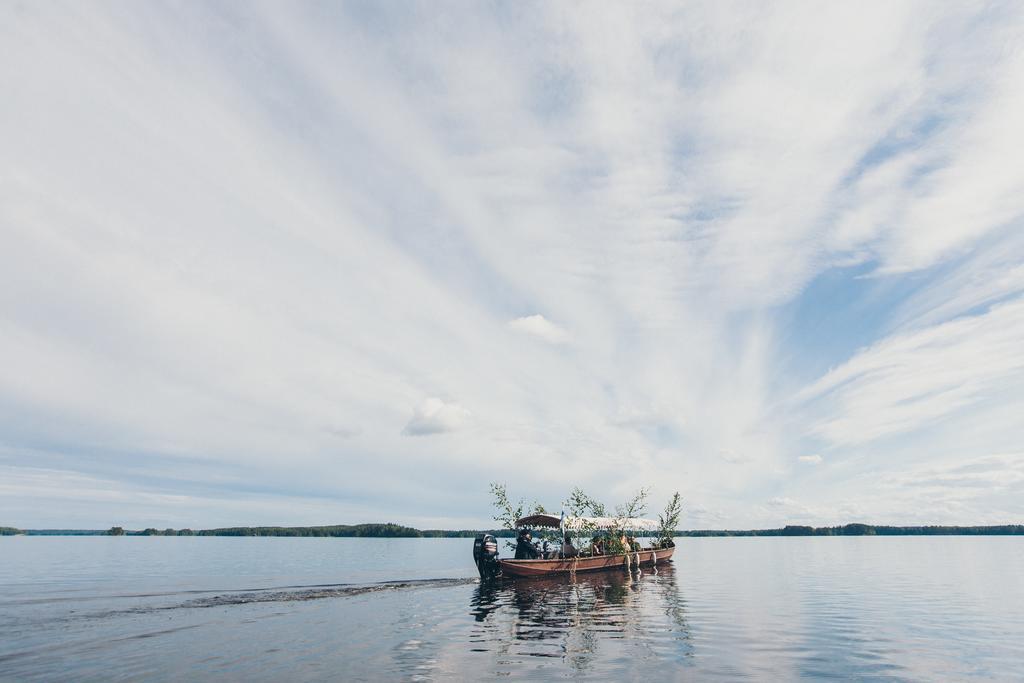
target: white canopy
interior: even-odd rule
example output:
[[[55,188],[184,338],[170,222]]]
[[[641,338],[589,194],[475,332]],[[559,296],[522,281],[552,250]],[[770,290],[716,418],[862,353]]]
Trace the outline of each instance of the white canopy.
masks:
[[[564,528],[571,530],[620,528],[628,530],[651,531],[656,531],[660,529],[660,524],[654,520],[638,518],[594,517],[566,517],[564,521]]]
[[[597,517],[564,517],[564,521],[561,517],[548,514],[534,514],[515,521],[516,527],[552,528],[556,529],[564,526],[566,530],[576,531],[618,528],[626,530],[649,531],[659,531],[660,523],[654,520],[637,518]]]

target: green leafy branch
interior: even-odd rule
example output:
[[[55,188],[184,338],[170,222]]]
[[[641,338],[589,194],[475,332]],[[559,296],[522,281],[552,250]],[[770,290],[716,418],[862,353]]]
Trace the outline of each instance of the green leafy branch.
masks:
[[[543,505],[537,502],[532,503],[532,508],[528,508],[527,503],[522,498],[515,502],[508,497],[506,485],[492,482],[490,488],[493,498],[493,504],[497,511],[493,518],[497,522],[504,528],[514,530],[516,521],[526,516],[526,510],[531,509],[530,514],[547,514],[547,511]]]
[[[660,532],[660,538],[662,542],[674,543],[673,538],[676,532],[680,518],[682,506],[682,500],[679,492],[677,491],[670,500],[663,513],[659,514]]]

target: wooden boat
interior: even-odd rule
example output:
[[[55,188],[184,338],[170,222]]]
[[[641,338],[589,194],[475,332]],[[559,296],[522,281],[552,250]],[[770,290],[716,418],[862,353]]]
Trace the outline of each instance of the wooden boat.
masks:
[[[623,569],[651,567],[670,560],[674,552],[674,547],[656,549],[646,548],[626,554],[600,555],[567,559],[501,559],[497,560],[502,576],[519,577],[529,577],[603,570],[618,568]]]
[[[502,559],[498,557],[497,539],[489,534],[481,534],[474,542],[474,559],[482,578],[552,576],[566,574],[614,569],[635,569],[654,566],[670,560],[675,550],[674,545],[654,548],[642,548],[625,553],[584,555],[572,558]],[[652,520],[584,517],[570,517],[536,514],[517,520],[515,526],[520,529],[538,528],[559,529],[560,536],[568,532],[588,532],[605,529],[653,531],[658,529],[658,523]]]

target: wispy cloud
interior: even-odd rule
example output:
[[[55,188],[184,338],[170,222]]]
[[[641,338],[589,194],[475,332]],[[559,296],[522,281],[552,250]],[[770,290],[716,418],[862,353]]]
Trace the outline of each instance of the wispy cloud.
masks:
[[[887,476],[884,484],[893,488],[919,487],[929,489],[939,494],[967,495],[971,497],[977,497],[1008,489],[1024,490],[1024,453],[1008,453],[970,458],[957,462],[948,462],[923,465],[908,471],[895,472]]]
[[[1010,389],[1015,392],[1024,389],[1024,356],[1019,351],[1024,336],[1024,299],[996,306],[984,314],[959,319],[912,332],[894,335],[858,354],[801,392],[798,397],[806,403],[818,402],[822,416],[811,430],[836,445],[860,444],[884,436],[926,428],[930,423]]]
[[[414,518],[487,520],[485,480],[496,479],[552,503],[575,482],[610,500],[651,481],[699,499],[717,525],[756,526],[779,496],[801,501],[807,514],[906,514],[897,492],[869,495],[877,478],[923,465],[920,461],[1010,452],[1021,438],[1024,261],[1021,127],[1024,75],[1021,7],[889,3],[866,6],[603,4],[590,7],[537,3],[513,14],[491,5],[328,6],[302,2],[212,6],[7,5],[0,10],[0,148],[0,454],[6,466],[71,472],[135,490],[226,500],[210,523],[245,523],[261,491],[275,489],[330,521],[369,521],[392,509]],[[27,478],[0,499],[0,522],[30,525],[38,490]],[[126,503],[98,498],[80,508],[103,524]],[[804,467],[792,453],[826,453],[828,467]],[[979,515],[1018,509],[998,495]],[[355,482],[376,481],[371,500]]]

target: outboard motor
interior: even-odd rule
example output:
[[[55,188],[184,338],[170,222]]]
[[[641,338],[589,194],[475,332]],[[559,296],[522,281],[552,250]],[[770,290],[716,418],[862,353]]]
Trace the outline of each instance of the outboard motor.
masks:
[[[496,577],[500,574],[500,566],[497,561],[498,551],[498,546],[497,539],[491,534],[479,534],[474,541],[473,556],[479,573],[482,580],[492,579]]]

